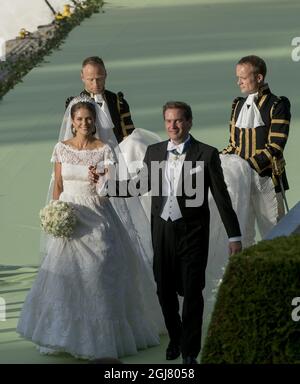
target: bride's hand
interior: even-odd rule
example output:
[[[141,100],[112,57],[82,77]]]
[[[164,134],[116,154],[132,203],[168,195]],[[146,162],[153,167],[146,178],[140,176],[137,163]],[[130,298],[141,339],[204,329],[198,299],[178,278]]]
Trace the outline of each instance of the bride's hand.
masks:
[[[106,167],[103,171],[104,172],[97,172],[97,166],[89,166],[89,180],[93,183],[97,183],[100,177],[100,176],[104,176],[107,172],[108,171]]]
[[[88,176],[90,181],[93,183],[97,183],[99,179],[100,175],[101,174],[96,171],[96,166],[89,166],[89,172]]]

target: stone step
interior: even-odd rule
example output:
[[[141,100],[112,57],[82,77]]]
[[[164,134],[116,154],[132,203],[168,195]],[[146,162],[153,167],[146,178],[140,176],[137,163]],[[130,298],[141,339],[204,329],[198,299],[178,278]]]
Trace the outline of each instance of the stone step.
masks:
[[[278,237],[283,236],[287,236],[295,234],[300,234],[300,200],[279,222],[266,236],[263,240],[269,240]]]

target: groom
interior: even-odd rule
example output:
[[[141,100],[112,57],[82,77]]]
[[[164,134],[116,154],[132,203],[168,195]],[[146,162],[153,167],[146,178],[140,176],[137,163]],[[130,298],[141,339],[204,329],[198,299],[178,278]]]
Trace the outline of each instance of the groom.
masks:
[[[196,364],[201,345],[201,333],[203,310],[204,304],[202,294],[205,284],[205,272],[208,254],[209,232],[209,222],[208,189],[212,192],[229,238],[229,253],[234,254],[241,251],[240,232],[239,224],[230,199],[225,182],[217,149],[196,140],[189,133],[192,126],[192,112],[190,106],[183,102],[167,102],[163,108],[163,113],[168,140],[148,147],[144,159],[144,168],[140,171],[147,174],[147,190],[156,185],[159,188],[152,188],[151,224],[154,255],[153,265],[154,275],[157,285],[157,292],[164,317],[170,340],[166,353],[166,360],[174,360],[182,354],[183,364]],[[187,195],[184,184],[180,195],[176,194],[181,183],[190,182],[195,186],[198,172],[202,172],[203,182],[194,195]],[[155,162],[165,164],[164,169],[155,175],[151,166]],[[200,191],[202,187],[203,203],[195,206],[192,201]],[[178,294],[184,297],[182,317],[179,313]],[[192,166],[186,177],[182,176],[185,167],[184,163],[189,162]],[[91,171],[92,180],[97,181],[97,174]],[[153,189],[157,189],[158,194],[153,193]]]

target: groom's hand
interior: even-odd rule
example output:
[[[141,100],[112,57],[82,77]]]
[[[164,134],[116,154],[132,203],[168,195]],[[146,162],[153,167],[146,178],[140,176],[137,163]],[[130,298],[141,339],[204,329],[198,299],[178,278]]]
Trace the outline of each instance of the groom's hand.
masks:
[[[241,241],[231,241],[233,242],[229,242],[229,252],[230,256],[238,253],[242,251],[242,245]]]

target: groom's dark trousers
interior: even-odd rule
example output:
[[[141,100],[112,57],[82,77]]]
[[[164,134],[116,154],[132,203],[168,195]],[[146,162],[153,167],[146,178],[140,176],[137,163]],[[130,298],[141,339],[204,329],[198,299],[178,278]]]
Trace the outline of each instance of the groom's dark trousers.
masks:
[[[217,149],[196,140],[190,135],[190,144],[187,150],[184,162],[190,162],[192,169],[187,175],[181,175],[180,181],[183,193],[176,197],[182,217],[175,221],[165,220],[160,217],[162,213],[166,199],[161,192],[165,174],[163,169],[153,175],[151,164],[162,163],[167,160],[167,141],[148,146],[144,159],[144,166],[140,173],[143,183],[146,187],[141,194],[151,189],[151,228],[154,253],[153,269],[157,287],[157,291],[171,343],[181,346],[182,357],[197,357],[201,346],[201,335],[203,308],[203,302],[202,291],[205,285],[205,272],[208,254],[209,234],[209,218],[208,191],[211,190],[228,236],[232,238],[241,236],[238,220],[233,208],[226,186]],[[197,185],[196,175],[199,170],[204,173],[203,192],[204,199],[201,205],[191,207],[187,205],[187,200],[195,200],[197,191],[191,196],[186,196],[184,185],[187,176],[193,188]],[[184,296],[182,317],[180,317],[177,294]],[[153,180],[157,187],[158,194],[153,193]],[[198,167],[199,161],[203,165]]]
[[[154,261],[153,266],[154,274],[157,285],[157,292],[160,303],[171,342],[176,345],[181,345],[182,357],[190,356],[197,357],[200,350],[201,340],[201,330],[203,310],[204,303],[203,302],[202,291],[205,285],[205,271],[207,262],[208,248],[208,242],[202,240],[207,238],[208,234],[207,229],[202,227],[198,220],[186,220],[182,218],[175,221],[166,221],[159,217],[153,217],[153,232]],[[179,305],[177,293],[184,297],[182,317],[179,314]]]
[[[210,188],[226,230],[228,237],[237,237],[241,235],[238,220],[232,206],[225,182],[217,149],[196,140],[191,135],[190,144],[185,155],[185,162],[191,162],[194,172],[187,174],[194,188],[196,181],[197,162],[202,162],[204,175],[203,192],[204,198],[203,203],[195,207],[189,207],[186,203],[189,199],[193,200],[196,196],[185,196],[184,184],[182,189],[183,193],[176,198],[183,218],[173,221],[165,221],[161,216],[164,206],[165,199],[161,194],[164,175],[163,171],[159,174],[158,183],[160,192],[158,196],[152,194],[151,205],[151,226],[154,255],[153,269],[156,282],[158,296],[171,342],[181,346],[183,359],[188,356],[197,357],[201,346],[201,334],[203,310],[203,302],[202,291],[205,285],[205,272],[208,254],[210,216],[208,202],[208,192]],[[168,140],[148,147],[145,155],[144,162],[148,171],[148,183],[158,175],[151,175],[151,162],[161,162],[167,160],[167,150]],[[182,317],[179,313],[179,306],[177,294],[184,296]],[[181,182],[184,183],[185,177],[181,177]]]

